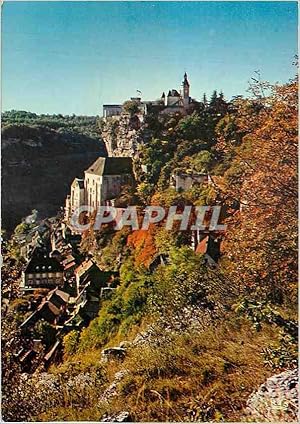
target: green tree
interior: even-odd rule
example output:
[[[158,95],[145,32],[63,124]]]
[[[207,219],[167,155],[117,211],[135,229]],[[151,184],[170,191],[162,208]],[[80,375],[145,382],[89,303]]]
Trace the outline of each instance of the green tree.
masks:
[[[138,113],[139,109],[139,106],[138,102],[131,100],[129,100],[123,103],[123,111],[129,114],[131,115],[129,116],[133,116]]]
[[[149,302],[150,308],[157,317],[158,321],[164,326],[171,327],[174,329],[186,329],[194,324],[203,328],[203,325],[219,315],[223,305],[230,301],[232,295],[221,274],[219,274],[206,266],[205,259],[202,255],[196,255],[188,246],[175,249],[171,249],[170,254],[169,264],[163,267],[159,267],[153,276],[153,281],[152,294],[149,298]]]
[[[66,356],[70,356],[76,353],[76,352],[78,345],[80,333],[78,331],[74,330],[73,330],[67,334],[63,339],[63,343],[64,353]]]

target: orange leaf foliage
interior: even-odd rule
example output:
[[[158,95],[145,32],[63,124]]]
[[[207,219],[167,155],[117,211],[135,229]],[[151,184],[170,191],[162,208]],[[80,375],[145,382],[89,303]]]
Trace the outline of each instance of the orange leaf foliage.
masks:
[[[148,230],[138,230],[134,231],[128,236],[127,243],[128,246],[135,250],[135,263],[137,266],[142,265],[148,267],[152,261],[155,254],[156,254],[157,250],[155,246],[154,240],[155,230],[155,225],[150,226]]]

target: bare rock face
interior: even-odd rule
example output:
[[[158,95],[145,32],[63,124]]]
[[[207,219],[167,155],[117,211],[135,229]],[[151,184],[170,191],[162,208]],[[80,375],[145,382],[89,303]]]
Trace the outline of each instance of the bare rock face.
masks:
[[[265,383],[261,385],[257,391],[250,396],[247,403],[246,414],[251,417],[251,421],[270,422],[290,422],[297,421],[298,409],[298,399],[299,395],[298,390],[298,369],[286,371],[268,378]]]
[[[40,219],[56,214],[59,208],[64,206],[65,198],[69,191],[71,183],[75,177],[80,177],[90,164],[100,156],[106,156],[107,152],[102,141],[81,134],[57,131],[44,127],[31,127],[24,125],[11,125],[3,129],[2,134],[2,210],[3,228],[10,231],[20,222],[22,218],[30,213],[32,209],[38,209]]]
[[[105,121],[102,122],[101,135],[106,146],[108,156],[136,157],[138,150],[138,146],[143,143],[142,134],[142,124],[138,116],[131,117],[127,115],[120,115],[122,116],[109,118]]]

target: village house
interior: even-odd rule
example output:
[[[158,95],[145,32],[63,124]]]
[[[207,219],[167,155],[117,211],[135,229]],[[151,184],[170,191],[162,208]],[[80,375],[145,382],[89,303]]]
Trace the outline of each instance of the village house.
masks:
[[[67,325],[75,326],[79,325],[86,324],[92,319],[96,317],[99,311],[100,307],[99,296],[99,292],[94,290],[91,281],[88,281],[81,289],[77,297],[74,301],[74,308],[72,312],[71,317],[66,324]]]
[[[29,260],[33,251],[36,247],[40,247],[44,245],[44,240],[48,237],[51,226],[50,219],[45,219],[38,224],[31,228],[28,233],[15,236],[13,236],[17,242],[20,247],[20,254],[24,259]]]
[[[174,188],[177,192],[184,191],[188,190],[194,186],[199,185],[205,183],[210,183],[211,181],[210,176],[206,173],[200,173],[192,172],[190,173],[178,171],[179,172],[175,172],[171,175],[170,182],[170,186]]]
[[[22,273],[22,277],[20,285],[20,289],[24,291],[32,291],[38,288],[49,288],[62,287],[64,283],[64,278],[63,267],[56,258],[50,256],[46,249],[40,248],[35,248],[30,259]]]
[[[72,245],[69,241],[69,237],[67,236],[66,235],[64,230],[60,227],[59,227],[52,231],[51,230],[50,241],[50,245],[51,251],[50,255],[51,257],[55,257],[59,262],[62,262],[67,256],[72,255],[73,250],[73,246]]]
[[[64,291],[57,289],[55,289],[48,293],[48,294],[41,304],[40,304],[35,313],[37,315],[37,319],[43,319],[49,323],[56,326],[58,325],[62,325],[68,316],[68,306],[70,299],[70,295]]]
[[[70,299],[70,295],[67,293],[57,288],[48,293],[46,300],[50,302],[60,309],[65,309],[66,305],[68,304]]]
[[[28,235],[21,240],[17,241],[20,247],[20,254],[24,259],[29,260],[33,251],[35,247],[42,246],[43,242],[42,238],[38,232],[37,231],[33,234],[29,233]]]
[[[98,267],[94,261],[90,259],[85,261],[76,268],[74,272],[75,277],[76,281],[77,290],[78,294],[84,286],[85,286],[87,282],[91,282],[96,289],[99,296],[100,288],[107,285],[107,280],[112,274],[111,272],[107,272],[103,271]]]
[[[58,325],[56,324],[62,323],[67,316],[67,310],[70,299],[70,295],[63,291],[56,288],[48,293],[48,294],[42,301],[35,311],[19,326],[21,330],[26,330],[34,327],[37,322],[42,319],[53,325]]]
[[[121,115],[122,111],[122,105],[106,104],[104,105],[103,106],[103,117],[105,118],[109,118],[109,117]]]
[[[84,286],[85,279],[97,268],[96,264],[91,260],[87,260],[81,264],[75,269],[74,273],[76,281],[76,285],[78,288],[78,293],[83,285]]]
[[[69,317],[64,323],[64,327],[67,332],[74,328],[79,328],[83,326],[88,324],[92,319],[96,317],[99,311],[100,307],[100,299],[103,288],[107,286],[107,275],[104,274],[111,274],[109,273],[102,273],[101,278],[93,278],[96,277],[87,273],[85,274],[84,283],[81,284],[78,292],[77,297],[70,298],[71,302],[68,307],[69,313]]]
[[[197,254],[203,254],[206,260],[209,265],[216,265],[220,257],[220,249],[221,241],[220,237],[213,236],[212,234],[208,234],[206,235],[202,235],[200,240],[196,247],[195,252]]]
[[[57,325],[62,314],[60,308],[56,307],[52,302],[48,301],[44,301],[39,307],[37,311],[37,315],[38,319],[43,319],[48,322],[48,323],[53,325]]]
[[[52,345],[48,351],[44,356],[44,364],[46,371],[51,364],[56,362],[57,363],[61,362],[63,355],[63,353],[62,344],[60,340],[56,340],[56,342]]]
[[[68,220],[73,212],[83,204],[84,204],[85,191],[84,190],[84,181],[83,179],[75,178],[72,183],[71,186],[71,190],[70,194],[67,198],[67,202],[68,201],[70,206],[66,209],[66,214],[67,212],[66,219]]]
[[[74,273],[76,266],[76,261],[73,255],[69,254],[68,256],[61,261],[61,264],[64,268],[64,275],[66,279],[71,278]]]

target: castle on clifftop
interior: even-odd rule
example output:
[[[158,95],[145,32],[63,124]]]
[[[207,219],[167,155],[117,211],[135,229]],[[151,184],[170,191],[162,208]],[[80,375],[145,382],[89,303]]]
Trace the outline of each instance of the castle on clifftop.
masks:
[[[160,113],[171,114],[179,112],[185,115],[189,108],[197,102],[190,97],[190,84],[188,80],[187,73],[185,73],[183,81],[181,85],[181,89],[178,91],[175,89],[169,90],[167,97],[164,91],[159,99],[152,101],[142,101],[141,97],[133,97],[129,100],[136,102],[142,115],[146,115],[150,109],[158,109]],[[117,116],[122,114],[123,110],[123,105],[117,104],[104,104],[103,107],[103,118],[107,118]]]

